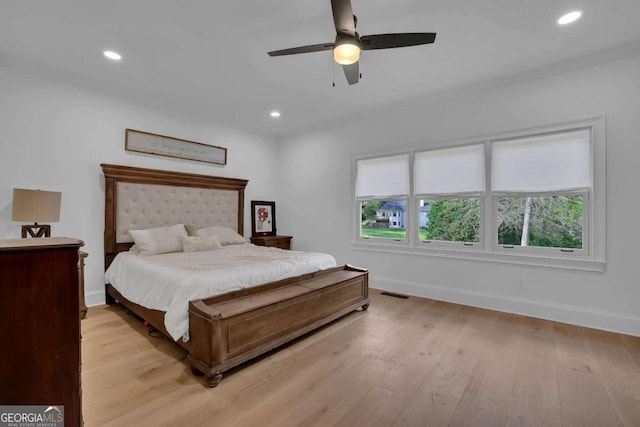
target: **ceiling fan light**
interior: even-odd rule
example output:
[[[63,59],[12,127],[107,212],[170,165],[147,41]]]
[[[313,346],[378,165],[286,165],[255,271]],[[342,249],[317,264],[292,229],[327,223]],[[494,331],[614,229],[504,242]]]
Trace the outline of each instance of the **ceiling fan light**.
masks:
[[[360,57],[360,48],[358,45],[350,43],[345,43],[335,46],[333,52],[334,56],[334,60],[339,64],[344,65],[349,65],[354,63],[358,61]]]

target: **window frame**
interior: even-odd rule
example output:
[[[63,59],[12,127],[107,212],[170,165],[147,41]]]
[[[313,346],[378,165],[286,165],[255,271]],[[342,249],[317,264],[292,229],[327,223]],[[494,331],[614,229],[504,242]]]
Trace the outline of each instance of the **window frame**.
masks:
[[[364,199],[355,198],[356,165],[358,160],[397,155],[408,154],[410,181],[410,192],[406,199],[406,239],[401,242],[372,238],[360,239],[360,222],[353,222],[356,226],[352,247],[357,250],[476,260],[505,263],[602,272],[606,265],[606,118],[601,116],[582,120],[519,130],[463,140],[456,140],[379,154],[354,155],[352,159],[352,194],[355,207],[352,218],[361,219],[360,204]],[[459,147],[459,146],[483,143],[485,148],[485,192],[481,195],[467,195],[480,198],[480,244],[472,247],[456,242],[422,243],[419,237],[419,199],[450,197],[444,196],[414,195],[414,153],[426,151]],[[579,129],[590,129],[591,185],[588,190],[523,194],[494,194],[491,190],[491,142],[508,139],[531,137],[537,135],[571,131]],[[516,197],[578,194],[583,194],[583,249],[564,253],[561,248],[521,247],[505,248],[498,246],[497,219],[497,198],[502,197]],[[405,197],[389,197],[380,200],[401,199]],[[460,194],[452,197],[457,198],[468,196]]]

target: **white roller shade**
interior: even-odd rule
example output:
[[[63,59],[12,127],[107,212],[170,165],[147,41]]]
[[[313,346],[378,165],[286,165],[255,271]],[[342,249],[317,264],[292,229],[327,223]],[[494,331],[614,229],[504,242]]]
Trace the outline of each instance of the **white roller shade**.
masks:
[[[492,172],[491,179],[493,191],[501,193],[531,193],[586,189],[591,187],[591,163],[590,130],[581,130],[534,137],[522,138],[492,143]]]
[[[414,187],[416,195],[447,195],[481,193],[485,190],[485,175],[484,144],[478,144],[469,146],[427,151],[416,153],[414,165]]]
[[[402,196],[407,196],[409,193],[409,155],[390,156],[372,159],[367,159],[357,160],[356,167],[356,197],[360,198],[373,197]]]

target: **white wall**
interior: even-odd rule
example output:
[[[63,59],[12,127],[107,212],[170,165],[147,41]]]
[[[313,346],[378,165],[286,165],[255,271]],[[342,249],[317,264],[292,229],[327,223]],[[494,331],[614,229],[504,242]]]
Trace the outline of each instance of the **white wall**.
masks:
[[[103,303],[103,271],[104,182],[99,163],[108,163],[248,179],[249,183],[245,194],[245,236],[251,233],[249,202],[253,199],[264,200],[277,200],[276,187],[276,145],[272,140],[216,125],[214,116],[209,123],[192,120],[185,114],[181,116],[166,112],[160,107],[152,108],[113,98],[108,95],[88,91],[75,86],[52,81],[7,68],[0,68],[0,238],[20,237],[20,223],[11,222],[12,191],[14,187],[62,191],[61,222],[52,224],[52,235],[73,237],[85,240],[84,250],[90,254],[86,264],[85,276],[87,304]],[[125,152],[124,147],[124,128],[138,129],[203,142],[228,148],[228,162],[225,167],[183,160]]]
[[[640,57],[633,57],[555,76],[438,102],[421,100],[346,124],[295,136],[282,142],[281,155],[286,166],[280,169],[280,181],[288,188],[278,207],[279,232],[294,235],[294,249],[324,251],[335,255],[340,263],[351,263],[369,268],[372,287],[463,303],[640,335],[640,251],[634,245],[640,241],[638,184],[640,175]],[[601,116],[607,118],[607,264],[605,273],[597,273],[400,254],[385,254],[355,250],[350,246],[354,235],[352,215],[351,160],[354,154],[375,153],[521,129]],[[515,288],[519,277],[525,277],[526,290]],[[335,222],[336,213],[343,220]]]
[[[20,224],[11,221],[11,190],[16,187],[63,191],[61,222],[52,224],[53,235],[76,237],[85,240],[87,253],[86,288],[88,304],[101,303],[103,296],[103,227],[104,185],[99,163],[110,163],[250,179],[246,194],[245,236],[250,234],[249,200],[277,200],[278,233],[294,235],[293,249],[332,252],[340,262],[369,267],[373,287],[510,311],[640,335],[639,252],[633,245],[640,240],[640,230],[636,225],[640,204],[635,187],[640,180],[640,57],[634,57],[573,72],[436,103],[421,99],[379,115],[372,115],[349,124],[303,134],[275,144],[272,140],[214,124],[215,118],[207,123],[124,100],[0,67],[0,238],[18,237]],[[607,264],[605,274],[428,257],[418,255],[384,254],[352,250],[353,225],[352,216],[351,161],[353,154],[373,153],[599,116],[607,116]],[[130,127],[228,147],[230,159],[225,167],[124,152],[124,129]],[[527,289],[519,290],[515,286],[519,277],[525,277]]]

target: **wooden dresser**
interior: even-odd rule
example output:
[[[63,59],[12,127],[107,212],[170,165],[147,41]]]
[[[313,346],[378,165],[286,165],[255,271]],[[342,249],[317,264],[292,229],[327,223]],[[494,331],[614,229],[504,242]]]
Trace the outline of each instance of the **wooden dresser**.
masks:
[[[292,236],[257,236],[251,237],[251,243],[260,246],[276,247],[279,248],[289,250],[291,249],[291,243]]]
[[[81,367],[78,264],[79,258],[79,249],[84,243],[78,239],[57,238],[0,240],[0,341],[4,347],[0,354],[0,403],[4,405],[37,405],[64,406],[65,426],[82,426],[81,403]]]

